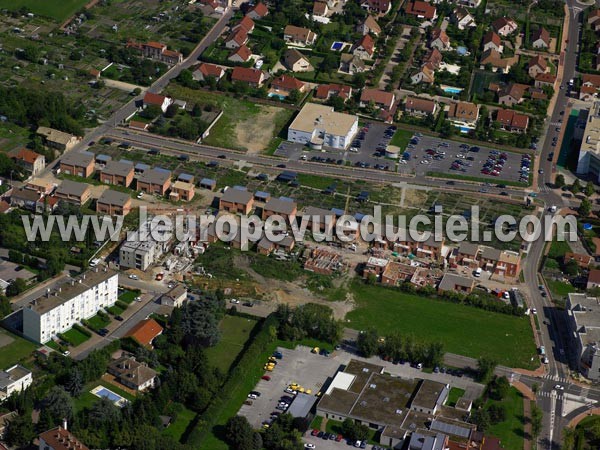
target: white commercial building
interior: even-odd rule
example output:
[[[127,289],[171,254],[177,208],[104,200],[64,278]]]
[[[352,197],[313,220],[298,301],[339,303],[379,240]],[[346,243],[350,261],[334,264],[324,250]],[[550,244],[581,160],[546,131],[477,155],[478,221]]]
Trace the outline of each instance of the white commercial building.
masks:
[[[323,147],[329,147],[337,149],[344,149],[348,148],[358,130],[358,116],[336,112],[333,107],[312,103],[306,103],[294,120],[288,129],[288,140],[297,143],[308,144],[315,149],[320,149]]]
[[[158,223],[154,223],[149,219],[135,232],[130,234],[120,248],[119,253],[119,263],[121,268],[127,268],[138,269],[144,271],[153,264],[169,249],[170,241],[166,241],[162,242],[153,238],[164,233],[160,228]]]
[[[585,128],[580,149],[577,171],[578,174],[592,174],[596,180],[600,181],[600,101],[596,101],[591,107],[585,124]]]
[[[23,310],[23,334],[29,338],[41,343],[46,343],[59,333],[63,333],[82,320],[94,316],[98,311],[115,304],[118,296],[118,273],[108,268],[96,268],[89,271],[56,286],[33,300]]]
[[[31,371],[20,365],[15,365],[5,370],[0,372],[0,402],[11,396],[14,392],[20,392],[26,389],[31,385],[33,380]]]

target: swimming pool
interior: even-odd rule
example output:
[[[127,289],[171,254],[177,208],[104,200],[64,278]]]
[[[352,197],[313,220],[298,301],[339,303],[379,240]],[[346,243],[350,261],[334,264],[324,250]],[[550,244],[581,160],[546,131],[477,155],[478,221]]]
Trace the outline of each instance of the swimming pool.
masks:
[[[94,395],[100,398],[106,398],[114,404],[119,407],[123,407],[128,401],[124,398],[105,387],[100,385],[90,391]]]
[[[287,98],[283,95],[275,93],[269,93],[268,96],[270,98],[276,98],[282,101],[286,99]]]
[[[442,86],[442,90],[447,93],[455,94],[459,94],[463,89],[449,86]]]
[[[334,41],[331,47],[331,50],[338,51],[339,51],[343,48],[344,44],[344,42]]]
[[[471,128],[462,126],[460,127],[459,128],[461,133],[468,133],[474,130],[472,129],[474,128]]]

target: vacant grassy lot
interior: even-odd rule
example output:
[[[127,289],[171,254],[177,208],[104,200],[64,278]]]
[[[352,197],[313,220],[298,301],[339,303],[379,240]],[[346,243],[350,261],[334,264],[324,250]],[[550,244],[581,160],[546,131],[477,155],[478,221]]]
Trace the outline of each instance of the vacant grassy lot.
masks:
[[[507,396],[500,402],[489,400],[485,406],[488,407],[494,403],[498,403],[504,406],[506,411],[506,420],[498,424],[491,426],[485,431],[493,436],[498,437],[501,441],[504,448],[509,449],[519,449],[523,448],[523,433],[524,427],[523,404],[523,398],[520,392],[516,389],[511,387]]]
[[[212,365],[220,369],[223,373],[227,373],[230,367],[242,349],[249,337],[252,330],[256,324],[257,321],[241,317],[225,315],[219,326],[222,334],[221,339],[218,344],[214,347],[206,349],[206,354],[209,361]]]
[[[64,333],[63,334],[65,340],[75,347],[76,347],[83,343],[90,338],[84,334],[76,329],[72,328]]]
[[[89,2],[89,0],[46,0],[42,1],[38,0],[0,0],[0,9],[17,10],[21,8],[26,7],[34,13],[40,15],[48,17],[61,21],[65,20]]]
[[[36,345],[18,336],[3,329],[0,329],[0,369],[5,369],[26,358],[36,349]]]
[[[169,427],[164,430],[163,434],[173,437],[175,440],[179,441],[189,425],[196,415],[197,414],[184,407],[183,409],[177,412],[177,418]]]
[[[518,317],[485,311],[474,307],[402,293],[384,288],[354,283],[351,289],[358,307],[346,315],[348,326],[358,330],[362,330],[374,325],[382,335],[395,330],[429,341],[443,341],[445,351],[476,358],[487,356],[506,366],[532,368],[531,360],[536,354],[531,327],[526,317]]]
[[[397,146],[403,151],[405,150],[413,134],[412,132],[406,130],[398,129],[394,134],[390,142],[390,145]]]
[[[269,148],[269,143],[279,135],[282,129],[291,118],[293,111],[275,106],[262,105],[243,99],[231,97],[221,94],[186,88],[176,85],[170,85],[166,91],[175,98],[183,99],[193,104],[200,103],[203,107],[207,105],[223,110],[223,115],[211,130],[209,135],[203,142],[209,145],[253,152],[262,151]]]

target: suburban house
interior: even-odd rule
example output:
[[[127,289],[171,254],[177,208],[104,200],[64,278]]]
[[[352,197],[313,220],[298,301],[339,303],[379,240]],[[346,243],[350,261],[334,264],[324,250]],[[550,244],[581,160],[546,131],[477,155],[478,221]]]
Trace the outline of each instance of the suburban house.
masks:
[[[89,448],[80,441],[71,433],[66,428],[66,420],[65,424],[52,429],[40,434],[39,437],[39,450],[89,450]]]
[[[267,220],[268,217],[275,215],[281,216],[287,223],[291,223],[295,220],[297,212],[297,206],[296,202],[283,198],[270,198],[263,207],[261,216],[262,220]]]
[[[411,83],[416,84],[423,82],[429,83],[433,83],[435,79],[435,71],[439,68],[442,61],[442,55],[440,51],[436,48],[431,48],[427,53],[423,59],[421,67],[419,71],[415,74],[411,76]]]
[[[493,72],[499,72],[505,74],[509,72],[511,67],[518,62],[518,56],[515,56],[506,58],[502,58],[502,55],[496,50],[493,48],[483,52],[480,61],[480,68],[485,70],[485,66],[489,64]]]
[[[211,78],[212,78],[218,81],[225,75],[225,70],[221,67],[214,64],[206,63],[202,63],[194,70],[192,74],[194,79],[198,81],[206,81]]]
[[[134,120],[130,120],[128,124],[128,128],[138,131],[148,131],[150,124],[148,123],[143,122]]]
[[[293,72],[307,72],[314,71],[314,67],[310,63],[309,59],[296,49],[288,49],[284,52],[283,59],[283,63],[287,69]]]
[[[453,13],[451,17],[451,21],[456,24],[459,30],[464,30],[471,27],[475,27],[476,23],[474,18],[466,8],[461,6],[454,9]]]
[[[147,170],[142,174],[141,174],[137,181],[137,190],[145,193],[161,195],[164,196],[171,185],[171,172],[168,170],[160,168],[154,168]]]
[[[106,189],[96,201],[96,212],[100,214],[111,215],[119,215],[126,216],[131,210],[131,196],[125,193],[108,189]]]
[[[70,134],[61,131],[46,127],[41,126],[36,130],[36,134],[41,137],[45,145],[63,151],[67,151],[74,147],[80,140],[80,138]]]
[[[483,43],[483,52],[487,51],[491,49],[495,50],[499,53],[502,53],[503,48],[500,36],[491,30],[484,35],[482,43]]]
[[[243,63],[248,62],[252,55],[251,51],[245,44],[236,49],[228,56],[228,60],[232,62]]]
[[[159,304],[172,307],[181,307],[186,299],[188,294],[186,286],[182,283],[178,283],[172,288],[167,292],[161,296]]]
[[[302,93],[306,90],[306,84],[292,76],[284,74],[272,80],[271,87],[271,92],[272,92],[278,95],[288,96],[292,91],[296,90]]]
[[[598,269],[593,269],[589,271],[586,285],[586,289],[592,289],[600,287],[600,270]]]
[[[363,72],[368,69],[364,62],[359,57],[352,54],[347,53],[343,53],[340,58],[340,64],[339,71],[352,75]]]
[[[12,151],[8,154],[13,161],[18,165],[26,172],[34,176],[41,172],[45,167],[45,156],[37,153],[31,150],[25,148],[21,148]]]
[[[74,175],[87,178],[87,177],[91,176],[94,171],[94,154],[90,152],[85,151],[81,152],[69,152],[64,154],[60,161],[60,172],[70,175]]]
[[[8,398],[14,393],[20,392],[28,388],[33,382],[32,372],[26,368],[18,364],[16,364],[5,370],[0,371],[0,403]]]
[[[336,221],[336,214],[330,210],[312,206],[307,206],[302,212],[302,216],[308,218],[307,225],[307,229],[317,233],[321,233],[328,234],[334,229]]]
[[[64,179],[53,195],[57,198],[77,205],[84,205],[90,198],[91,194],[91,190],[89,185],[85,183],[82,183]]]
[[[257,244],[257,251],[261,254],[266,256],[270,254],[274,251],[280,250],[286,252],[290,252],[295,247],[295,242],[292,236],[285,236],[278,240],[274,242],[270,240],[265,236]]]
[[[433,20],[437,18],[437,11],[435,7],[429,3],[419,0],[414,0],[405,4],[405,13],[409,15],[413,15],[420,19]]]
[[[532,34],[532,44],[533,48],[542,48],[547,49],[550,45],[550,34],[548,30],[541,26]]]
[[[239,22],[232,27],[232,30],[242,29],[246,30],[247,33],[251,33],[254,29],[255,28],[255,24],[253,20],[249,17],[248,16],[244,16]]]
[[[361,6],[367,10],[377,14],[385,15],[390,11],[392,4],[392,0],[361,0]]]
[[[252,193],[248,192],[249,191],[233,188],[228,188],[223,194],[219,200],[219,209],[225,211],[232,213],[237,213],[245,215],[249,214],[254,205],[254,199]]]
[[[54,187],[54,183],[50,180],[46,180],[39,178],[28,181],[25,185],[25,189],[36,191],[39,195],[47,195],[51,192]]]
[[[452,103],[449,108],[448,113],[448,119],[452,122],[457,126],[468,125],[474,126],[478,120],[479,114],[479,106],[473,103],[459,101],[461,102]]]
[[[503,109],[501,110],[497,110],[496,120],[500,125],[501,129],[512,132],[516,132],[521,133],[526,132],[528,126],[529,120],[528,116],[509,109],[507,110]]]
[[[492,22],[492,27],[499,35],[503,36],[507,36],[511,34],[516,31],[517,31],[518,27],[517,23],[512,19],[506,17],[502,17]]]
[[[405,101],[405,105],[404,112],[410,115],[424,117],[430,114],[434,116],[438,108],[435,101],[425,99],[417,97],[407,97]]]
[[[253,68],[249,68],[237,66],[232,71],[231,77],[231,81],[235,83],[237,82],[246,84],[252,87],[257,88],[261,86],[265,80],[265,73],[261,70]]]
[[[373,58],[375,51],[375,42],[373,38],[369,34],[365,34],[354,46],[352,52],[354,55],[364,60],[369,60]]]
[[[193,183],[178,180],[173,183],[171,187],[170,198],[175,201],[179,201],[179,200],[188,202],[192,200],[195,194],[195,187]]]
[[[143,99],[143,108],[147,107],[148,105],[152,105],[159,106],[162,112],[165,113],[170,105],[174,103],[174,100],[170,97],[152,93],[150,92],[146,92]]]
[[[331,97],[334,96],[342,98],[345,102],[351,97],[352,93],[352,89],[350,86],[335,84],[322,84],[317,87],[314,97],[321,100],[327,100]]]
[[[336,112],[333,107],[307,102],[297,115],[288,129],[287,137],[289,141],[304,144],[308,144],[315,149],[321,149],[325,146],[337,149],[347,149],[350,145],[352,139],[358,131],[358,116]]]
[[[430,39],[429,43],[429,47],[438,49],[440,51],[446,51],[451,49],[450,40],[448,36],[445,31],[437,27],[432,30]]]
[[[129,187],[133,180],[134,176],[134,164],[128,161],[118,161],[110,160],[100,172],[100,181],[105,184],[120,185],[125,187]]]
[[[372,34],[377,37],[381,32],[381,28],[374,17],[372,15],[368,15],[365,20],[360,23],[357,27],[357,32],[358,32],[364,35],[367,34]]]
[[[225,40],[225,47],[229,49],[235,49],[247,44],[249,39],[248,32],[244,27],[240,27],[233,30]]]
[[[318,36],[312,31],[306,28],[291,25],[287,25],[284,30],[283,39],[288,43],[296,45],[310,46],[314,44]]]
[[[107,372],[115,377],[116,381],[127,387],[136,391],[143,391],[154,387],[157,380],[158,373],[143,363],[137,362],[134,356],[123,356],[118,359],[111,362],[108,367]]]
[[[260,2],[250,8],[246,14],[248,17],[254,20],[258,20],[264,18],[267,14],[268,16],[268,9],[267,7],[264,3]]]
[[[564,265],[571,261],[575,261],[579,267],[584,269],[588,269],[590,265],[594,262],[594,257],[586,254],[582,254],[570,252],[566,252],[563,257]]]
[[[390,111],[394,105],[396,99],[394,93],[380,90],[378,89],[366,88],[362,90],[360,100],[360,107],[363,108],[371,104],[373,104],[377,108],[385,110]]]
[[[168,50],[167,45],[157,42],[137,43],[130,40],[127,44],[127,48],[133,49],[139,52],[143,57],[159,61],[170,65],[174,65],[183,62],[183,54],[177,51]]]
[[[147,347],[152,347],[152,343],[156,337],[163,333],[163,327],[160,325],[153,319],[146,319],[139,322],[126,333],[124,337],[130,337],[137,341],[141,345]]]
[[[13,189],[10,198],[10,206],[36,211],[38,203],[42,200],[42,196],[38,192],[33,190],[20,188],[21,189]]]
[[[598,95],[598,90],[600,90],[600,75],[590,74],[581,74],[581,85],[579,98],[580,100],[589,101],[596,99]]]
[[[329,13],[330,11],[327,3],[322,1],[315,1],[313,5],[313,9],[312,13],[313,17],[326,17]]]
[[[511,83],[498,91],[498,103],[502,105],[512,106],[516,104],[520,104],[524,99],[524,95],[527,89],[528,89],[528,85],[521,84],[517,83]]]
[[[528,72],[530,77],[535,79],[537,75],[542,74],[547,72],[548,66],[546,61],[541,55],[537,55],[532,57],[528,63]]]

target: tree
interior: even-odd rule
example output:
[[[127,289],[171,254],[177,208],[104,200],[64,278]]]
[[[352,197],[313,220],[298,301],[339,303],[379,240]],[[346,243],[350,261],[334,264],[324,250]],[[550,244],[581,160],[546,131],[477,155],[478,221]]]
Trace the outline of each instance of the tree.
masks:
[[[538,394],[537,393],[539,389],[539,385],[537,383],[533,383],[535,384],[532,384],[531,389],[534,394]]]
[[[293,89],[288,96],[287,100],[294,104],[298,102],[301,98],[301,94],[299,90],[297,89]]]
[[[0,295],[0,321],[4,319],[7,315],[11,314],[12,312],[11,304],[7,297]]]
[[[364,440],[368,437],[369,430],[367,426],[360,424],[355,423],[352,419],[346,418],[342,423],[341,430],[344,437],[351,441]]]
[[[73,403],[71,398],[67,392],[62,387],[54,386],[42,401],[43,409],[48,414],[48,418],[52,425],[55,426],[61,423],[65,419],[70,422],[73,417]]]
[[[588,217],[591,212],[592,208],[592,206],[591,202],[588,198],[584,198],[581,203],[578,209],[578,212],[581,217],[584,218]]]
[[[33,424],[30,419],[26,414],[21,414],[9,420],[5,431],[4,440],[11,446],[19,447],[19,448],[28,446],[36,435],[33,427]]]
[[[225,440],[229,445],[231,449],[250,450],[258,450],[261,448],[256,446],[257,442],[255,438],[255,432],[245,416],[235,416],[230,418],[229,418],[225,426],[225,433],[224,431]]]
[[[594,182],[590,181],[586,184],[584,191],[585,195],[588,197],[592,196],[595,192],[595,188],[593,183]]]
[[[320,65],[319,66],[319,70],[325,73],[330,73],[337,69],[338,67],[338,60],[336,55],[330,52],[327,52]]]
[[[554,184],[556,188],[561,188],[566,185],[564,176],[561,174],[557,174],[559,175],[556,175]]]
[[[444,138],[448,138],[454,135],[455,131],[455,127],[454,126],[450,121],[446,120],[444,120],[441,126],[440,131],[440,137]]]
[[[179,109],[178,105],[177,105],[173,103],[167,107],[167,109],[164,115],[167,118],[174,118],[177,113]]]
[[[509,391],[510,387],[508,380],[505,376],[499,377],[495,376],[489,384],[488,389],[488,393],[489,397],[495,400],[499,401],[505,398]]]
[[[573,194],[579,194],[577,193],[581,192],[581,184],[579,179],[576,179],[574,183],[572,184],[571,189],[571,190]]]
[[[162,111],[160,106],[156,105],[147,105],[139,114],[141,117],[152,120],[159,116],[160,115]]]
[[[504,406],[500,404],[492,404],[488,409],[489,418],[492,425],[495,425],[506,420],[506,410]]]
[[[199,302],[188,302],[182,307],[181,328],[184,334],[184,339],[191,344],[199,344],[202,346],[214,346],[220,339],[220,331],[218,325],[224,313],[224,302],[219,302],[215,297],[208,297],[205,301]]]
[[[562,449],[565,450],[573,450],[575,449],[576,439],[577,434],[575,430],[575,429],[568,427],[563,429],[563,440]]]
[[[531,419],[532,431],[533,437],[537,438],[541,432],[542,426],[542,421],[543,415],[542,411],[536,404],[532,402],[531,405]]]
[[[372,356],[377,353],[379,346],[379,336],[377,330],[372,327],[359,333],[357,340],[357,348],[360,354],[366,357]]]
[[[476,424],[479,431],[484,432],[490,427],[491,423],[490,415],[486,409],[480,408],[473,413],[472,416],[473,423]]]
[[[364,73],[360,72],[355,74],[354,75],[352,81],[355,86],[360,89],[361,89],[365,86],[366,82],[366,76]]]
[[[16,278],[6,289],[6,295],[9,297],[15,296],[19,294],[24,291],[27,287],[26,282],[25,280],[21,278]]]
[[[484,357],[478,358],[477,367],[477,372],[476,381],[486,384],[490,381],[493,375],[496,366],[496,362],[490,358]]]
[[[67,379],[67,383],[65,385],[65,389],[74,397],[78,397],[81,393],[83,389],[83,379],[80,369],[75,368],[70,371]]]
[[[574,276],[578,274],[579,270],[579,266],[577,262],[573,259],[570,259],[564,266],[563,270],[567,275]]]

